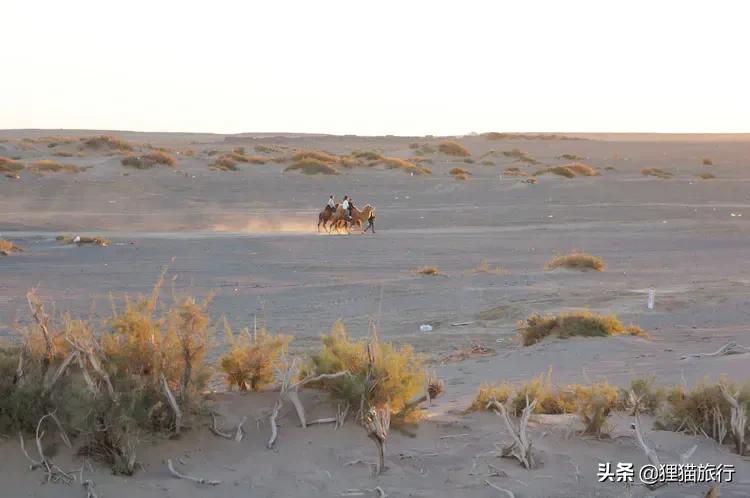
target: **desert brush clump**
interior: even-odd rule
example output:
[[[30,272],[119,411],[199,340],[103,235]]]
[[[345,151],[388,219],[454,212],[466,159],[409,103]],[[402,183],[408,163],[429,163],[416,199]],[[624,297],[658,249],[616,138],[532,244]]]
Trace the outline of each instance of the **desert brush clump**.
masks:
[[[361,421],[370,408],[380,409],[386,408],[395,415],[405,417],[417,407],[413,400],[436,382],[427,383],[428,377],[423,358],[415,352],[410,345],[396,346],[390,343],[380,341],[373,330],[368,338],[350,339],[342,322],[337,321],[329,334],[321,336],[322,346],[319,351],[310,356],[309,375],[333,374],[344,371],[349,374],[333,379],[323,381],[317,386],[329,392],[333,398],[349,405],[357,414],[357,419]],[[439,394],[440,388],[433,388],[435,397]]]
[[[573,178],[577,175],[573,170],[565,166],[557,166],[553,167],[547,168],[536,171],[533,175],[536,176],[542,175],[550,173],[567,178]]]
[[[64,244],[71,244],[84,245],[88,244],[103,247],[107,247],[112,243],[104,237],[100,236],[78,236],[74,237],[66,235],[58,235],[56,238],[57,241]]]
[[[669,171],[657,168],[644,168],[640,170],[641,174],[645,176],[653,176],[662,179],[670,179],[673,177],[673,173]]]
[[[458,167],[453,167],[449,172],[449,174],[453,176],[462,175],[470,175],[470,172],[465,169]]]
[[[446,155],[457,157],[467,157],[472,154],[461,144],[455,141],[443,141],[439,143],[438,147],[438,151]]]
[[[27,169],[30,171],[38,174],[63,172],[72,173],[78,173],[86,169],[70,164],[63,164],[50,160],[38,160],[29,165]]]
[[[595,168],[587,164],[578,162],[565,165],[563,165],[572,171],[577,175],[582,176],[599,176],[600,174]]]
[[[602,271],[605,267],[604,261],[600,258],[584,252],[575,250],[568,254],[556,256],[546,264],[545,268],[550,270],[562,267],[565,268],[579,270],[589,270]]]
[[[703,172],[697,175],[697,176],[702,179],[705,180],[714,179],[717,177],[713,174],[708,172]]]
[[[16,160],[9,158],[0,156],[0,173],[16,174],[24,169],[24,164]]]
[[[217,171],[238,171],[237,163],[234,159],[229,156],[220,156],[211,163],[209,165],[209,169]]]
[[[359,150],[355,150],[350,154],[355,158],[367,161],[379,161],[383,159],[383,157],[381,153],[374,151]]]
[[[627,388],[621,388],[619,397],[618,410],[629,411],[632,415],[636,412],[645,413],[653,415],[657,413],[666,401],[667,391],[662,387],[657,386],[655,382],[655,377],[639,377],[631,380]]]
[[[135,155],[128,155],[121,160],[121,164],[124,166],[140,169],[149,169],[158,165],[175,166],[177,162],[173,156],[163,151],[153,151],[139,156]]]
[[[338,156],[325,152],[321,151],[311,150],[299,150],[291,156],[292,161],[299,162],[304,160],[311,159],[325,163],[334,164],[338,162]]]
[[[566,338],[575,336],[592,337],[603,337],[617,335],[623,335],[648,336],[641,328],[635,325],[625,326],[614,314],[606,315],[599,314],[589,311],[571,311],[555,315],[547,315],[535,314],[529,317],[524,321],[519,321],[517,326],[518,334],[524,346],[530,346],[549,336],[555,336],[561,338]]]
[[[703,158],[702,160],[702,164],[708,166],[713,166],[714,164],[713,160],[709,158]]]
[[[566,389],[574,401],[575,409],[584,426],[583,434],[599,437],[607,434],[610,430],[606,423],[610,413],[618,408],[619,396],[617,388],[605,381],[587,385],[570,385]]]
[[[393,157],[382,157],[379,162],[383,164],[386,168],[393,169],[399,169],[409,173],[424,175],[431,174],[431,170],[417,165],[410,161],[404,159]]]
[[[274,382],[275,368],[282,356],[286,353],[293,337],[281,334],[271,334],[264,327],[251,334],[247,329],[236,335],[225,322],[225,334],[230,348],[219,360],[220,369],[225,374],[227,386],[230,390],[236,387],[241,391],[257,391]]]
[[[125,152],[133,151],[133,146],[129,143],[113,136],[103,135],[101,136],[82,138],[81,141],[84,147],[96,150],[107,150]]]
[[[566,153],[559,156],[558,155],[558,159],[560,159],[570,161],[582,161],[585,159],[584,158],[575,154]]]
[[[415,271],[418,275],[427,276],[437,276],[441,274],[439,268],[436,266],[420,266]]]
[[[527,153],[519,149],[514,149],[507,151],[503,151],[502,154],[505,157],[513,159],[517,161],[526,163],[531,164],[540,164],[537,160]]]
[[[267,145],[262,144],[254,146],[254,150],[259,153],[266,154],[272,154],[276,153],[281,152],[282,148],[280,146],[272,145]]]
[[[9,241],[4,239],[0,239],[0,256],[8,256],[14,252],[23,252],[22,248]]]
[[[467,181],[469,177],[467,174],[455,174],[457,175],[452,175],[455,180],[460,181]]]
[[[529,175],[525,172],[520,170],[520,168],[516,167],[508,167],[503,171],[503,175],[508,176],[519,176],[524,177]]]
[[[514,390],[512,385],[507,382],[498,383],[498,384],[485,383],[481,384],[479,389],[472,402],[466,411],[469,412],[482,411],[487,410],[488,403],[494,400],[504,404],[511,396]]]
[[[305,174],[310,175],[320,174],[327,175],[338,175],[339,173],[337,169],[331,165],[318,159],[311,158],[307,158],[298,161],[289,166],[284,169],[284,172],[299,171]]]
[[[478,266],[473,269],[473,273],[479,273],[500,275],[506,273],[504,269],[499,265],[492,266],[486,259],[481,261]]]
[[[175,297],[171,303],[161,303],[159,296],[161,279],[149,296],[125,300],[122,308],[113,303],[112,316],[100,324],[85,320],[76,320],[70,315],[48,316],[42,302],[32,290],[27,297],[33,325],[18,330],[14,342],[0,345],[0,431],[20,431],[32,434],[45,416],[55,420],[56,428],[48,423],[47,432],[69,435],[78,448],[78,453],[108,464],[115,473],[131,474],[136,470],[138,440],[176,434],[200,412],[201,399],[199,395],[204,389],[209,378],[204,356],[209,344],[208,301],[198,302],[189,297]]]
[[[256,164],[261,165],[265,164],[268,160],[267,158],[260,156],[249,156],[244,154],[244,148],[241,148],[243,152],[238,152],[238,148],[227,156],[237,162]]]

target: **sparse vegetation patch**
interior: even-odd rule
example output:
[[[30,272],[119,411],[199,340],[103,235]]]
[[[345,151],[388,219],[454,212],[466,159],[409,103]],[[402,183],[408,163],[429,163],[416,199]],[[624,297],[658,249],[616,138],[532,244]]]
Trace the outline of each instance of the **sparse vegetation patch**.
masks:
[[[327,163],[317,159],[312,158],[308,158],[296,162],[285,168],[284,172],[297,171],[310,175],[320,174],[327,175],[337,175],[339,174],[336,168]]]
[[[590,270],[602,271],[605,267],[604,261],[600,258],[581,251],[573,251],[566,255],[557,256],[547,263],[546,269],[554,269],[562,267],[571,269],[582,270]]]
[[[673,173],[669,171],[656,168],[645,168],[641,169],[640,173],[645,176],[652,176],[657,177],[663,179],[669,179],[673,177]]]
[[[439,143],[438,150],[442,153],[450,156],[461,157],[467,157],[471,155],[469,151],[461,144],[455,141],[444,141]]]
[[[587,311],[572,311],[555,315],[544,315],[536,314],[518,323],[518,333],[523,346],[530,346],[549,336],[564,338],[575,336],[592,337],[603,337],[615,335],[625,335],[648,336],[641,328],[635,325],[626,326],[614,315],[603,315]]]

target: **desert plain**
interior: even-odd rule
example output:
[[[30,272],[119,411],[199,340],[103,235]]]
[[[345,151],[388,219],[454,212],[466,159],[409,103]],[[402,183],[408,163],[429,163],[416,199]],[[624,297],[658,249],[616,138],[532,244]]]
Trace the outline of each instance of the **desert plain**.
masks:
[[[33,288],[50,305],[83,317],[105,316],[111,298],[148,293],[165,267],[169,285],[197,296],[213,294],[210,318],[241,328],[260,321],[270,329],[295,336],[290,349],[299,355],[315,347],[337,319],[343,321],[352,337],[364,337],[375,322],[381,340],[412,344],[445,383],[445,393],[426,409],[426,419],[410,431],[391,430],[386,453],[387,471],[373,478],[374,445],[353,421],[334,431],[330,426],[299,427],[289,408],[280,413],[281,436],[273,450],[266,449],[269,430],[264,413],[274,402],[275,392],[227,393],[216,379],[212,398],[229,425],[248,416],[247,437],[239,442],[217,438],[204,426],[194,427],[178,439],[147,442],[139,453],[141,468],[133,477],[112,475],[106,467],[94,465],[90,473],[100,497],[296,497],[377,496],[504,497],[494,484],[519,497],[706,496],[709,484],[669,485],[653,490],[638,484],[597,482],[597,465],[602,462],[647,463],[624,411],[610,414],[611,430],[607,438],[582,437],[575,415],[532,415],[529,427],[539,467],[529,470],[492,452],[509,437],[502,421],[493,412],[465,413],[482,382],[522,382],[544,373],[561,385],[606,380],[619,387],[644,374],[665,385],[715,380],[724,375],[741,383],[750,378],[748,354],[684,358],[690,354],[711,353],[731,342],[749,347],[750,287],[750,135],[588,134],[469,135],[460,137],[363,137],[279,133],[230,135],[69,130],[0,130],[0,156],[25,166],[0,175],[0,237],[24,249],[0,258],[0,336],[11,337],[14,329],[29,321],[26,293]],[[551,314],[582,309],[617,315],[623,322],[638,324],[649,336],[548,338],[529,347],[519,344],[516,322],[536,313]],[[734,481],[721,485],[721,496],[750,496],[750,463],[708,437],[656,430],[646,422],[646,437],[665,462],[679,461],[679,454],[697,444],[692,461],[736,466]],[[30,471],[13,434],[0,439],[0,495],[10,497],[85,497],[79,485],[44,483],[41,474]],[[375,207],[376,233],[329,234],[317,230],[318,214],[331,194]],[[341,158],[368,151],[357,164],[333,163],[328,175],[288,169],[299,151],[318,151]],[[606,262],[603,272],[544,268],[553,256],[584,250]],[[157,150],[167,152],[176,162],[141,168],[123,165],[124,158]],[[204,486],[170,476],[164,459],[179,460],[182,471],[223,481],[219,486]],[[323,393],[307,389],[302,396],[314,416],[328,416],[332,409]],[[572,163],[590,165],[595,174],[567,177],[543,170]],[[85,145],[88,137],[111,136],[132,145],[131,151]],[[106,237],[108,245],[60,243],[57,236]],[[74,469],[80,459],[61,447],[56,463]],[[470,155],[446,155],[439,146],[446,141],[459,143]],[[244,157],[228,170],[217,165],[217,158],[234,153]],[[490,353],[454,359],[472,344],[485,346]],[[222,333],[217,329],[213,357],[222,353]],[[68,168],[33,167],[51,160]],[[422,267],[436,267],[437,276],[417,273]],[[649,288],[655,292],[654,309],[647,308]]]

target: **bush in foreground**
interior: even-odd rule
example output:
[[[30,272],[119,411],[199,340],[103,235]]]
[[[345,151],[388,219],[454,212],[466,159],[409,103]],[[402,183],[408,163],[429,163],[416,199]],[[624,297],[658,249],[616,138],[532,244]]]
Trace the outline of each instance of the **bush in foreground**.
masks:
[[[605,267],[604,261],[600,258],[584,252],[578,251],[574,251],[566,255],[556,256],[546,264],[546,269],[550,270],[562,267],[571,269],[582,270],[589,270],[602,271]]]
[[[225,375],[227,384],[230,390],[236,387],[241,391],[258,391],[273,381],[275,372],[274,368],[281,356],[286,353],[293,337],[280,334],[270,334],[264,328],[252,335],[246,330],[237,335],[225,324],[225,330],[230,349],[220,359],[220,368]]]
[[[615,315],[603,315],[587,311],[573,311],[556,315],[544,315],[536,314],[518,323],[518,333],[523,345],[528,346],[535,344],[548,336],[556,336],[560,338],[566,338],[574,336],[593,337],[603,337],[617,335],[625,335],[648,336],[645,332],[636,325],[625,326]]]
[[[311,356],[309,371],[311,375],[331,374],[346,371],[349,375],[323,382],[318,386],[329,391],[334,398],[347,404],[358,412],[358,420],[371,408],[379,409],[385,407],[396,415],[405,417],[417,406],[412,402],[418,394],[424,391],[428,377],[421,356],[415,353],[412,347],[408,345],[398,347],[393,344],[379,341],[375,333],[368,338],[356,340],[350,339],[343,324],[339,321],[335,323],[330,334],[321,336],[322,346],[321,350]]]

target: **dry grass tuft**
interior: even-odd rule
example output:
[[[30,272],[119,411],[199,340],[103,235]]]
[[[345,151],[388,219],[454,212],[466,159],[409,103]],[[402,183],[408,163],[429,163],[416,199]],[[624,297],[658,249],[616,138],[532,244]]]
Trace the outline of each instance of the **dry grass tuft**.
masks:
[[[504,404],[510,398],[513,393],[513,387],[507,382],[496,384],[485,383],[481,384],[478,392],[471,404],[467,409],[467,412],[483,411],[488,409],[487,408],[488,403],[494,400]]]
[[[438,146],[438,150],[442,153],[450,156],[461,157],[467,157],[472,154],[461,144],[457,142],[453,141],[442,141]]]
[[[618,408],[619,396],[617,388],[604,381],[603,382],[587,385],[572,385],[567,387],[567,391],[572,391],[572,396],[575,401],[575,411],[579,416],[584,425],[584,429],[583,434],[593,436],[600,437],[610,432],[610,428],[606,422],[608,417],[611,412]]]
[[[453,175],[453,178],[458,181],[464,181],[468,180],[468,178],[467,174],[456,174],[458,175]]]
[[[640,173],[645,176],[652,176],[657,177],[663,179],[670,179],[673,177],[673,173],[669,171],[656,168],[645,168],[640,170]]]
[[[506,273],[504,269],[500,265],[491,266],[487,260],[482,260],[477,267],[473,269],[473,273],[479,273],[499,275]]]
[[[308,158],[296,162],[284,169],[285,172],[294,171],[298,171],[310,175],[318,174],[331,175],[338,175],[339,173],[336,168],[325,162],[312,158]]]
[[[532,184],[536,184],[538,181],[536,177],[533,177],[529,178],[522,180],[522,183]]]
[[[388,169],[400,169],[406,172],[421,175],[432,174],[430,169],[418,166],[412,162],[400,158],[392,157],[384,157],[380,160]]]
[[[24,169],[24,165],[20,162],[9,158],[0,156],[0,173],[9,173],[14,174],[18,173]]]
[[[329,164],[334,164],[338,162],[338,156],[333,155],[326,152],[319,151],[313,150],[299,150],[292,155],[291,160],[297,162],[301,162],[305,160],[311,159],[317,161]]]
[[[211,163],[209,165],[209,169],[217,171],[238,171],[237,163],[234,159],[229,156],[220,156]]]
[[[531,164],[540,164],[537,160],[525,152],[521,150],[517,149],[513,149],[509,151],[503,151],[502,154],[505,157],[511,158],[517,161],[526,163]]]
[[[702,164],[708,166],[713,166],[714,164],[714,162],[709,158],[703,158],[702,160]]]
[[[713,179],[717,178],[716,177],[714,174],[706,172],[704,172],[697,175],[700,178],[704,180]]]
[[[593,269],[591,270],[601,271],[605,268],[605,264],[602,259],[584,252],[574,250],[570,254],[564,255],[556,256],[546,264],[546,269],[550,270],[562,267],[570,269],[583,270]]]
[[[149,169],[157,165],[164,165],[172,167],[176,166],[177,161],[173,156],[166,152],[160,151],[153,151],[140,156],[130,155],[122,159],[122,165],[139,169]]]
[[[503,175],[508,176],[522,176],[524,177],[529,175],[525,172],[520,170],[520,168],[516,167],[508,167],[503,171]]]
[[[454,176],[459,175],[468,175],[472,174],[467,170],[459,167],[453,167],[449,172],[449,174]]]
[[[480,164],[484,166],[494,166],[495,164],[494,162],[488,159],[485,159],[481,161]]]
[[[0,256],[8,256],[14,252],[23,252],[22,248],[5,239],[0,239]]]
[[[293,337],[281,334],[270,334],[263,328],[256,334],[251,334],[247,329],[236,336],[225,321],[225,332],[230,348],[219,360],[221,370],[225,374],[227,384],[229,389],[236,387],[241,391],[258,391],[269,384],[274,380],[275,367],[277,366],[282,355],[286,353]]]
[[[603,315],[587,311],[573,311],[555,315],[544,315],[536,314],[531,316],[524,321],[519,321],[517,329],[523,346],[530,346],[549,336],[555,336],[561,338],[566,338],[575,336],[592,337],[603,337],[617,335],[631,335],[647,337],[646,333],[636,325],[625,326],[615,315]]]
[[[355,150],[350,154],[355,158],[368,161],[379,161],[383,159],[382,154],[372,151],[367,151]]]
[[[101,135],[103,136],[84,138],[81,141],[85,147],[96,150],[114,150],[124,152],[133,151],[133,146],[129,143],[113,136]]]
[[[281,152],[282,148],[278,146],[274,145],[265,145],[261,144],[255,146],[254,149],[256,152],[264,154],[272,154]]]
[[[534,176],[544,175],[545,174],[550,173],[554,174],[568,178],[573,178],[577,175],[573,170],[565,166],[557,166],[539,170],[534,173]]]
[[[637,412],[655,415],[666,401],[667,394],[666,389],[655,386],[655,377],[633,378],[628,387],[620,390],[620,399],[618,407],[619,410],[625,410],[631,413]],[[631,392],[634,394],[635,398],[631,398]]]
[[[96,245],[102,247],[106,247],[112,243],[106,238],[100,236],[86,237],[74,237],[63,235],[56,236],[56,240],[64,244],[68,244],[87,245],[85,244]]]
[[[573,163],[564,166],[571,170],[578,175],[583,176],[599,176],[600,174],[596,169],[586,164],[582,163]]]
[[[410,143],[409,148],[415,151],[415,154],[422,155],[429,155],[435,153],[435,148],[428,144]]]
[[[49,160],[40,160],[34,162],[27,168],[28,170],[38,174],[63,172],[70,173],[78,173],[86,169],[74,165],[66,164],[62,164]]]
[[[437,266],[423,266],[422,267],[418,267],[415,271],[417,274],[425,276],[437,276],[441,274]]]
[[[584,158],[577,155],[573,154],[566,153],[559,156],[558,155],[558,159],[566,160],[571,161],[582,161],[585,159]]]
[[[229,157],[235,161],[238,162],[263,165],[269,160],[265,157],[259,156],[248,156],[244,154],[244,147],[242,154],[236,150],[225,157]]]

